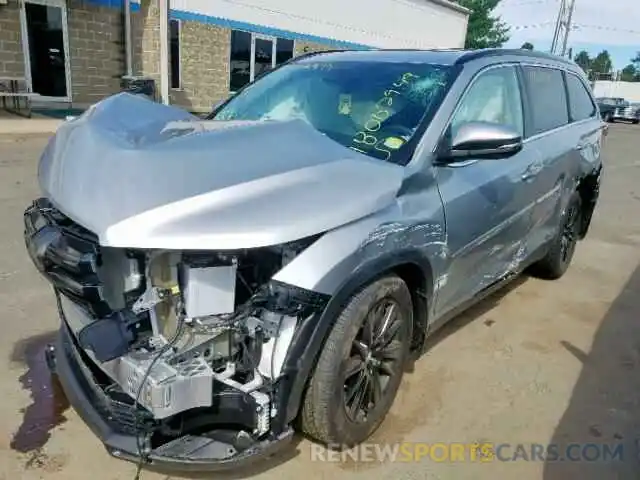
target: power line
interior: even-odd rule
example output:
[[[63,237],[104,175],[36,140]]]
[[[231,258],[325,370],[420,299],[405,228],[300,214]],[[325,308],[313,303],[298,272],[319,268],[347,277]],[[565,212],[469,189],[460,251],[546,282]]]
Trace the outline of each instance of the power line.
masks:
[[[622,29],[615,27],[597,25],[581,24],[576,24],[572,27],[575,29],[585,28],[601,30],[610,31],[620,33],[628,33],[636,35],[640,35],[640,30],[626,29]]]
[[[540,4],[552,3],[556,3],[560,1],[561,0],[516,0],[515,3],[508,2],[507,0],[502,0],[502,3],[506,6],[511,7],[531,5]]]
[[[549,21],[545,21],[547,22],[542,22],[535,24],[516,25],[509,27],[513,30],[522,30],[539,28],[543,28],[550,25],[554,23],[555,22]]]

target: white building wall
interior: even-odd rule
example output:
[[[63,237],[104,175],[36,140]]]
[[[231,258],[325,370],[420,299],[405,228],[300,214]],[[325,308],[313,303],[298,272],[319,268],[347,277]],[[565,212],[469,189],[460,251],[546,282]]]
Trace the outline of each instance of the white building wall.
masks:
[[[640,82],[625,82],[621,81],[617,82],[613,81],[595,81],[594,92],[596,97],[619,97],[631,102],[640,102]]]
[[[271,29],[301,34],[311,40],[331,39],[365,47],[388,48],[460,48],[464,46],[468,16],[467,10],[445,0],[251,0],[170,0],[171,9],[180,15],[191,14],[195,20],[217,22],[227,20],[238,23],[231,28],[241,28],[243,23],[261,26]]]

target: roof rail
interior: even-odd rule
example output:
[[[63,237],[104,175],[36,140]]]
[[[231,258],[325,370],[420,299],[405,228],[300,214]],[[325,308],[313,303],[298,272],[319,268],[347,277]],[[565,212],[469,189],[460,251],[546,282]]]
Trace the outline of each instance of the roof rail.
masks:
[[[455,64],[462,64],[474,60],[482,58],[503,55],[520,56],[526,58],[536,58],[554,61],[564,63],[568,65],[575,65],[574,62],[563,57],[558,56],[543,52],[527,50],[528,49],[485,49],[473,50],[460,56],[456,61]]]

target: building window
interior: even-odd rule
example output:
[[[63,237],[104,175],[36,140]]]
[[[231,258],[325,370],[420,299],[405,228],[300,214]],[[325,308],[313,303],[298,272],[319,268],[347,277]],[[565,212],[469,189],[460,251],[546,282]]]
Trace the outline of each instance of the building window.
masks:
[[[181,88],[180,53],[180,34],[181,26],[179,20],[172,19],[169,21],[170,37],[170,64],[171,88],[176,89]]]
[[[294,47],[294,41],[288,39],[278,38],[276,45],[276,66],[289,60],[293,57]]]
[[[293,57],[294,49],[294,40],[273,37],[235,30],[231,30],[230,66],[230,91],[235,92],[262,74]]]
[[[231,35],[230,70],[230,89],[233,93],[241,88],[251,80],[251,48],[252,38],[251,34],[243,31],[232,30]]]

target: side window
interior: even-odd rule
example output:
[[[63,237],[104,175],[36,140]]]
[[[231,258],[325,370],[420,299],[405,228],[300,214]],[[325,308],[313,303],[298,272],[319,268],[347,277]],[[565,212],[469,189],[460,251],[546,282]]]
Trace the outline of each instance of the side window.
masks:
[[[576,121],[583,120],[595,116],[596,112],[596,108],[589,93],[584,84],[576,75],[568,73],[566,75],[567,86],[571,115],[571,120]]]
[[[526,82],[528,86],[531,108],[532,123],[530,135],[534,135],[540,133],[565,125],[569,123],[569,117],[567,107],[567,101],[562,72],[552,68],[524,66],[523,69]]]
[[[451,131],[453,135],[462,124],[474,121],[481,121],[495,123],[512,127],[522,135],[523,131],[523,115],[521,94],[515,67],[501,67],[491,69],[479,75],[472,84],[460,103],[451,123]]]

